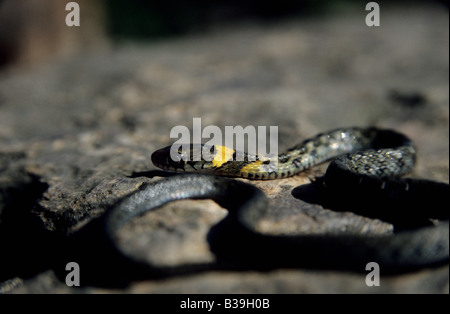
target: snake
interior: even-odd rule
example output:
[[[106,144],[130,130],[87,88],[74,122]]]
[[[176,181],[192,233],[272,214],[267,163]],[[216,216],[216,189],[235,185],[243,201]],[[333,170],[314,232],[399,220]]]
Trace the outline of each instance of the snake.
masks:
[[[448,263],[449,253],[448,184],[421,179],[401,178],[413,169],[416,159],[416,148],[407,136],[394,130],[372,127],[364,128],[353,127],[337,129],[319,134],[298,144],[276,156],[257,156],[220,146],[190,145],[181,147],[177,150],[178,158],[173,159],[170,153],[171,146],[157,150],[151,156],[152,163],[161,169],[185,174],[172,176],[145,185],[138,191],[121,201],[108,212],[105,221],[106,233],[114,245],[119,246],[119,230],[131,220],[175,200],[191,198],[196,199],[212,199],[227,208],[229,212],[223,225],[227,226],[212,250],[219,257],[235,259],[237,264],[262,265],[327,267],[364,270],[368,262],[375,262],[385,271],[400,272]],[[265,234],[257,230],[256,222],[268,215],[268,200],[264,193],[249,181],[234,179],[234,177],[256,180],[280,179],[292,176],[324,162],[331,161],[323,177],[318,181],[327,198],[345,201],[355,199],[358,208],[362,207],[362,213],[367,216],[376,215],[379,210],[382,217],[394,216],[393,221],[419,220],[428,222],[409,228],[404,228],[390,234],[368,234],[337,232],[318,234]],[[197,155],[203,149],[210,151],[215,158],[207,160]],[[131,254],[130,259],[141,259]]]

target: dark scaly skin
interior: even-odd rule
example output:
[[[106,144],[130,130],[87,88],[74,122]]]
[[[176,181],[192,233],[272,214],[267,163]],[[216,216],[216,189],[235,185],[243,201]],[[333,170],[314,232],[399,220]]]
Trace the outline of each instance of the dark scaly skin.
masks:
[[[187,198],[209,198],[226,204],[230,212],[227,218],[233,227],[229,235],[224,237],[222,246],[229,248],[239,263],[247,263],[255,267],[266,264],[296,267],[307,265],[316,267],[341,268],[364,271],[367,262],[377,262],[383,271],[400,272],[441,264],[448,261],[449,247],[448,220],[433,227],[425,227],[412,231],[406,231],[390,235],[366,235],[345,233],[316,235],[269,235],[258,233],[254,224],[267,214],[267,200],[263,192],[254,186],[246,183],[226,178],[207,175],[187,174],[163,179],[146,186],[140,191],[127,198],[109,212],[106,221],[106,231],[111,241],[119,248],[117,234],[121,227],[132,219],[172,201]],[[128,257],[144,262],[133,256]]]
[[[449,185],[424,180],[402,179],[398,177],[410,171],[414,165],[415,150],[409,139],[402,134],[389,130],[348,128],[329,132],[307,140],[278,156],[278,168],[269,172],[255,171],[252,175],[240,171],[252,162],[226,162],[218,169],[198,164],[187,164],[182,160],[170,163],[167,159],[168,148],[155,152],[152,156],[153,162],[164,169],[187,171],[201,169],[217,175],[246,177],[256,179],[280,178],[292,175],[331,158],[338,157],[331,162],[323,179],[323,184],[341,198],[360,196],[366,203],[369,198],[384,198],[407,205],[406,211],[398,214],[407,221],[408,215],[417,214],[423,218],[432,218],[444,220],[435,225],[383,236],[351,234],[309,235],[267,235],[257,232],[254,224],[263,216],[267,209],[267,201],[264,193],[252,185],[234,180],[211,175],[189,174],[164,179],[146,186],[140,191],[123,200],[108,213],[105,222],[106,231],[112,242],[116,244],[118,230],[131,219],[174,200],[189,198],[210,198],[227,205],[230,213],[227,218],[234,227],[233,232],[240,235],[230,246],[243,262],[264,263],[274,259],[286,266],[298,266],[308,264],[364,270],[367,262],[377,262],[383,270],[398,271],[420,268],[447,262],[449,255],[449,230],[447,204]],[[420,212],[409,213],[408,208],[417,205]]]

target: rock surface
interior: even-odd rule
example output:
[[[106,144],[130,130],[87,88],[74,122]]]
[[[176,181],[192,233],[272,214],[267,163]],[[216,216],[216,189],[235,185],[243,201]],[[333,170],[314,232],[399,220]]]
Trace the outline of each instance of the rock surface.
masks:
[[[108,207],[148,182],[159,180],[161,175],[151,163],[149,157],[154,150],[170,144],[169,131],[176,125],[192,126],[193,117],[202,117],[202,126],[278,126],[280,151],[314,134],[342,126],[377,126],[397,129],[413,139],[418,149],[418,163],[412,176],[449,183],[449,73],[448,14],[443,8],[430,6],[389,8],[383,11],[382,26],[369,28],[364,23],[365,12],[299,21],[294,20],[272,25],[246,24],[150,45],[123,45],[27,72],[1,73],[0,80],[0,233],[2,244],[0,276],[0,292],[33,292],[70,293],[75,290],[64,285],[64,265],[70,261],[71,249],[95,253],[98,249],[96,240],[88,237],[95,233],[97,220]],[[101,272],[94,261],[86,276],[81,292],[222,293],[291,293],[380,292],[387,293],[448,292],[448,265],[382,279],[382,287],[376,291],[365,285],[365,274],[302,269],[253,272],[214,271],[181,277],[171,276],[159,282],[145,277],[119,289],[110,271],[121,264],[114,263]],[[215,256],[209,251],[206,236],[209,229],[226,215],[226,211],[212,201],[180,201],[148,214],[122,229],[122,240],[129,249],[144,253],[152,264],[166,266],[212,262]],[[272,233],[325,232],[333,228],[358,232],[391,233],[392,225],[348,212],[335,212],[293,197],[292,190],[324,172],[323,166],[293,178],[263,182],[252,182],[268,195],[273,216],[260,223],[261,231]]]

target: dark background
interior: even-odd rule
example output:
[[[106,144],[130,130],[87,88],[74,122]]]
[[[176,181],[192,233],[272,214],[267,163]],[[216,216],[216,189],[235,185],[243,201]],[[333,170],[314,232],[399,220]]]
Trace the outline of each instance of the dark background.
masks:
[[[0,66],[31,65],[47,61],[54,56],[71,55],[89,48],[101,46],[107,40],[113,42],[124,41],[139,41],[149,42],[161,40],[165,38],[184,36],[188,34],[200,34],[220,26],[242,23],[262,23],[268,25],[276,23],[284,19],[313,19],[326,15],[331,16],[364,9],[369,1],[355,0],[314,0],[292,1],[285,0],[268,2],[260,1],[197,1],[193,0],[179,1],[175,0],[165,1],[81,0],[77,2],[80,6],[83,25],[82,29],[76,31],[67,29],[61,22],[65,17],[64,6],[70,1],[52,0],[23,0],[19,1],[9,0],[0,0]],[[395,5],[409,6],[419,4],[424,1],[377,1],[383,7]],[[426,2],[438,2],[444,7],[448,7],[448,1],[435,1]]]

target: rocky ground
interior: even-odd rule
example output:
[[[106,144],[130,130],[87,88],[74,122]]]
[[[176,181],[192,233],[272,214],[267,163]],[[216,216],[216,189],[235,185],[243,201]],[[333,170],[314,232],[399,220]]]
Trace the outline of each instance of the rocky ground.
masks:
[[[202,117],[202,126],[278,126],[280,151],[314,134],[342,126],[375,126],[395,128],[413,139],[418,149],[418,163],[412,176],[449,183],[449,46],[448,13],[444,8],[431,5],[424,7],[399,7],[382,9],[381,27],[367,27],[364,22],[366,11],[262,25],[251,22],[225,27],[203,34],[149,44],[122,44],[67,60],[56,60],[50,65],[27,71],[8,70],[0,74],[0,233],[1,245],[0,292],[88,293],[111,292],[150,293],[409,293],[449,293],[449,265],[381,278],[381,287],[366,287],[364,273],[314,269],[277,269],[264,272],[252,270],[237,272],[232,270],[197,272],[158,279],[135,276],[132,281],[122,281],[121,263],[110,259],[104,273],[96,261],[103,250],[95,240],[96,219],[110,206],[145,183],[160,179],[163,174],[156,171],[149,158],[153,151],[171,143],[170,129],[178,124],[192,128],[193,117]],[[206,237],[208,230],[226,215],[226,211],[212,201],[186,200],[168,205],[123,228],[122,237],[130,250],[146,250],[148,259],[155,265],[170,266],[211,262],[216,257],[209,249]],[[292,190],[323,172],[323,167],[289,179],[253,183],[269,196],[272,216],[260,226],[266,233],[325,232],[334,228],[359,232],[390,232],[392,225],[348,212],[336,212],[294,197]],[[72,249],[84,256],[80,264],[82,288],[72,288],[65,285],[65,265],[73,255]]]

